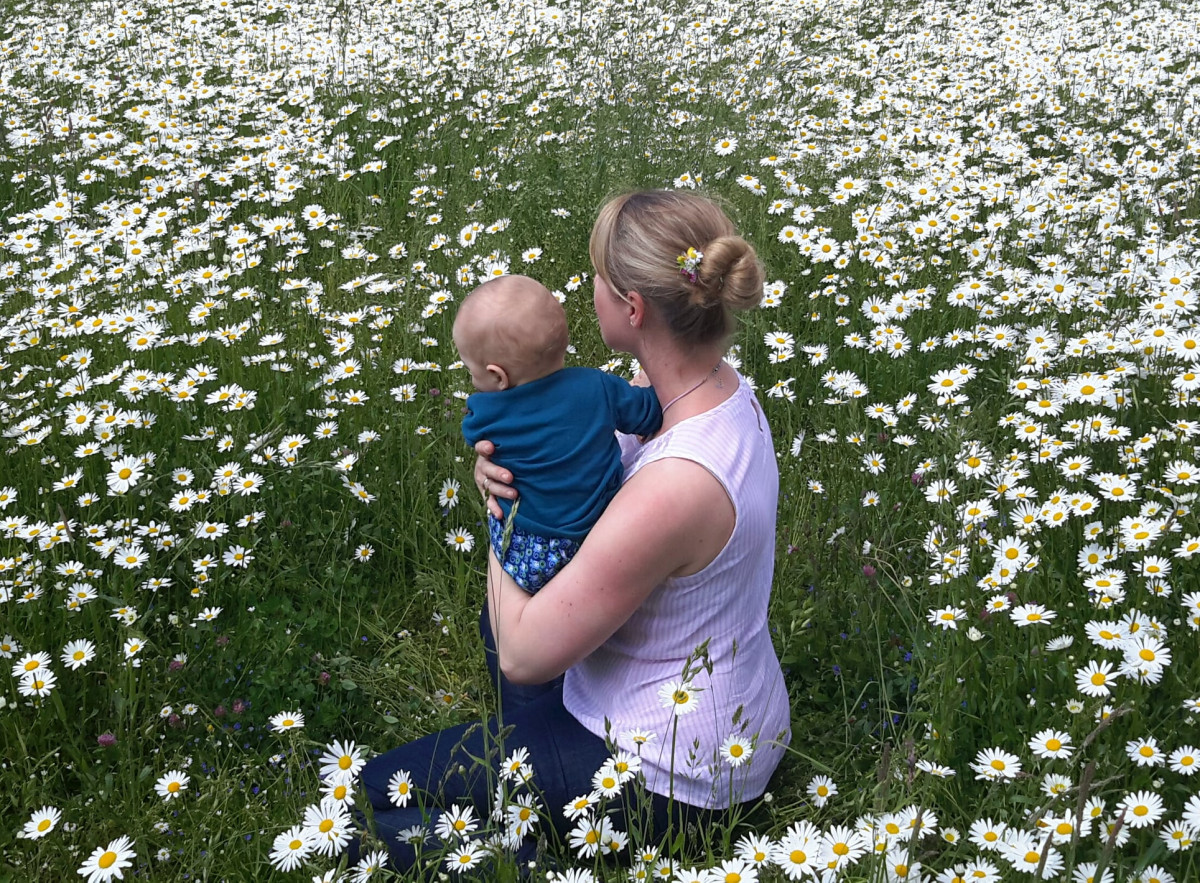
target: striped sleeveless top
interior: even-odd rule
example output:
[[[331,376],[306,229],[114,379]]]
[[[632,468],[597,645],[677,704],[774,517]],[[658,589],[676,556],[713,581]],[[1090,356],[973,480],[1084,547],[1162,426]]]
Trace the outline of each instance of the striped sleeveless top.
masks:
[[[713,409],[683,421],[642,445],[634,435],[621,437],[625,481],[649,463],[668,458],[688,459],[704,467],[722,484],[735,508],[735,525],[729,541],[708,566],[695,574],[665,580],[603,645],[565,673],[564,706],[589,731],[641,756],[648,789],[697,807],[722,808],[761,796],[790,739],[790,707],[779,662],[768,631],[767,610],[774,568],[778,470],[769,428],[751,389],[740,375],[735,393]],[[706,641],[711,673],[696,665],[689,684],[695,691],[695,710],[677,717],[659,696],[662,686],[681,679],[686,661]],[[735,765],[721,752],[732,736],[755,746],[749,761]]]

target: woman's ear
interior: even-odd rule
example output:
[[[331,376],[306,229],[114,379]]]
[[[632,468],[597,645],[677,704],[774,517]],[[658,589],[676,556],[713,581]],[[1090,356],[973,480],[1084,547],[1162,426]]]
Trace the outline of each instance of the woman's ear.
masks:
[[[630,290],[625,293],[623,298],[627,305],[630,327],[637,329],[642,329],[645,320],[646,302],[642,295],[635,290]]]

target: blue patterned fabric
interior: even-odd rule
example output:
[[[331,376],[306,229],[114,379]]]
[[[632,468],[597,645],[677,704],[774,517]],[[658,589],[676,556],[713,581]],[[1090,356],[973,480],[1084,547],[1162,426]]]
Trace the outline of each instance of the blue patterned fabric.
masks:
[[[505,524],[503,520],[489,516],[488,523],[491,546],[503,568],[522,588],[531,593],[538,591],[571,560],[580,547],[580,543],[574,540],[558,537],[547,537],[529,532],[514,524],[506,552],[502,553]]]

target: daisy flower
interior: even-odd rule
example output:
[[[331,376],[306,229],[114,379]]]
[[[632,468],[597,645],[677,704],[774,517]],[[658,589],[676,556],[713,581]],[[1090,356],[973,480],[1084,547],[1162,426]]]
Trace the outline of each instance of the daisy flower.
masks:
[[[1031,751],[1039,758],[1065,759],[1071,756],[1073,749],[1071,742],[1071,736],[1065,732],[1053,729],[1044,729],[1037,733],[1028,743]]]
[[[869,843],[862,833],[846,826],[834,826],[823,836],[820,863],[823,870],[837,871],[857,862],[868,851]]]
[[[1010,617],[1019,628],[1031,625],[1047,624],[1056,617],[1056,612],[1048,609],[1039,604],[1031,603],[1018,606],[1011,611]]]
[[[358,774],[365,762],[362,754],[364,749],[351,741],[342,742],[336,740],[327,746],[319,761],[320,765],[319,773],[322,778],[327,778],[335,782],[350,783]]]
[[[733,858],[724,861],[719,865],[709,870],[706,880],[712,881],[721,881],[721,883],[755,883],[759,879],[757,867],[752,863],[740,858]]]
[[[474,536],[462,528],[457,528],[445,534],[445,543],[453,550],[463,553],[468,553],[473,549],[474,543]]]
[[[351,883],[365,883],[379,871],[388,865],[388,851],[377,849],[362,856],[354,867],[349,870]]]
[[[350,842],[352,834],[352,823],[348,808],[341,802],[328,798],[323,798],[320,803],[308,806],[305,810],[302,826],[301,836],[313,842],[313,849],[322,856],[331,857],[339,855]]]
[[[749,761],[754,752],[754,747],[751,740],[739,735],[729,735],[720,746],[721,757],[732,767],[737,767]]]
[[[155,785],[155,792],[166,801],[180,797],[187,787],[190,780],[189,776],[179,770],[170,770],[158,779]]]
[[[837,795],[838,791],[836,784],[828,776],[818,775],[811,780],[805,789],[817,807],[824,807],[832,797]]]
[[[57,826],[61,818],[61,811],[56,808],[47,805],[33,812],[18,836],[25,839],[38,839],[47,835]]]
[[[1137,766],[1162,766],[1165,762],[1164,754],[1158,746],[1156,739],[1152,736],[1133,740],[1128,742],[1125,747],[1127,755]]]
[[[800,880],[815,874],[819,862],[823,839],[821,832],[811,822],[802,821],[792,824],[772,849],[772,860],[790,880]]]
[[[50,669],[46,668],[36,671],[31,671],[21,676],[18,685],[18,691],[22,696],[42,698],[48,695],[56,685],[56,676]]]
[[[1167,760],[1168,765],[1173,772],[1188,776],[1193,775],[1200,767],[1200,751],[1189,745],[1179,747],[1170,754]]]
[[[966,619],[966,612],[956,607],[946,607],[938,609],[931,609],[926,616],[929,622],[938,626],[943,630],[956,630],[958,622]]]
[[[302,826],[296,825],[275,837],[269,859],[276,870],[287,872],[297,869],[314,849],[314,844],[311,839],[304,834]]]
[[[621,779],[618,773],[611,766],[607,761],[592,777],[592,787],[604,798],[613,798],[619,795],[621,790]]]
[[[989,818],[982,818],[972,823],[968,836],[972,843],[981,850],[994,851],[999,851],[1003,844],[1008,828],[1003,822],[996,823]]]
[[[1036,874],[1041,867],[1041,879],[1055,879],[1065,865],[1062,856],[1049,843],[1041,844],[1031,835],[1024,832],[1014,832],[1012,840],[1001,850],[1016,870],[1029,874]]]
[[[738,139],[731,134],[715,142],[714,151],[718,156],[727,156],[734,152],[738,145]]]
[[[121,836],[104,847],[97,847],[79,868],[78,873],[86,878],[86,883],[100,883],[114,879],[123,879],[123,870],[131,867],[136,854],[132,848],[132,840],[126,836]]]
[[[45,652],[25,654],[12,667],[12,676],[19,678],[32,673],[49,671],[50,655]]]
[[[589,794],[580,796],[575,798],[563,806],[563,814],[568,820],[576,821],[588,813],[592,806],[596,805],[599,801],[600,795],[594,791]]]
[[[1161,797],[1152,791],[1140,791],[1127,794],[1117,806],[1118,814],[1124,813],[1124,825],[1135,829],[1149,826],[1158,822],[1164,813],[1164,807]]]
[[[434,833],[442,840],[447,842],[466,838],[478,829],[478,821],[475,817],[474,808],[468,805],[453,805],[439,816],[434,828]]]
[[[1088,696],[1097,697],[1110,695],[1112,685],[1120,676],[1111,663],[1105,660],[1098,661],[1092,660],[1083,667],[1077,669],[1075,673],[1075,681],[1078,690]]]
[[[1193,826],[1177,821],[1167,822],[1160,834],[1160,838],[1166,845],[1169,851],[1176,852],[1190,848],[1194,843],[1197,837],[1197,831]]]
[[[694,711],[697,706],[697,691],[689,682],[671,681],[661,686],[658,692],[660,702],[663,706],[672,710],[675,716],[681,716]]]
[[[404,770],[397,770],[389,780],[387,792],[392,803],[398,807],[405,807],[412,795],[413,789],[410,774]]]
[[[459,482],[452,478],[448,478],[443,482],[438,498],[438,505],[444,508],[450,509],[456,506],[459,500],[461,486]]]
[[[995,780],[1010,780],[1016,777],[1021,771],[1021,763],[1018,757],[999,748],[990,748],[979,751],[971,765],[976,774],[976,779]]]

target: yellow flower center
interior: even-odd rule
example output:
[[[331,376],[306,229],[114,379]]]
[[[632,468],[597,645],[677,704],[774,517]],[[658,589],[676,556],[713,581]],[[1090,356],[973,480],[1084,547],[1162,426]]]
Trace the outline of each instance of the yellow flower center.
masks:
[[[327,833],[334,827],[334,822],[330,819],[326,819],[321,822],[319,826],[319,830],[323,833]]]
[[[340,769],[345,770],[349,769],[353,763],[353,759],[348,755],[342,755],[338,762]]]
[[[48,831],[52,824],[52,822],[48,817],[39,822],[37,829],[39,832],[43,832]]]
[[[1098,686],[1106,684],[1106,675],[1102,672],[1096,672],[1091,676],[1090,680],[1092,684]]]
[[[103,853],[97,863],[99,868],[106,869],[113,865],[117,858],[117,853],[110,850]]]

